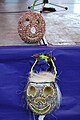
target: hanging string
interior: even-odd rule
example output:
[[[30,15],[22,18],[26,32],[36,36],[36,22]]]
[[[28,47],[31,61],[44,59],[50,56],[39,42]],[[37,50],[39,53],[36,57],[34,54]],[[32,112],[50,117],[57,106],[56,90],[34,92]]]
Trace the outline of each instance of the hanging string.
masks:
[[[57,72],[56,67],[53,60],[52,59],[51,57],[51,61],[54,68],[54,80],[56,78]]]
[[[34,67],[38,61],[37,58],[31,68],[30,73],[31,77],[32,76]]]
[[[39,115],[38,120],[44,120],[45,116],[46,115]]]
[[[32,6],[32,12],[34,12],[34,8],[36,3],[38,0],[34,0],[34,2]]]

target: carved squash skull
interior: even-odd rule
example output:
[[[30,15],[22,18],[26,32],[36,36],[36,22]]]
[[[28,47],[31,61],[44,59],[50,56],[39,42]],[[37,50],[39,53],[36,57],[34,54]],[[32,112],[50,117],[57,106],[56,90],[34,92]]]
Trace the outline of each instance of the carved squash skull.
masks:
[[[57,84],[55,80],[56,78],[57,70],[56,72],[56,67],[51,57],[50,56],[46,56],[42,54],[43,55],[36,56],[37,58],[31,69],[31,70],[28,83],[26,89],[26,99],[29,106],[31,110],[35,113],[40,115],[44,115],[51,112],[51,111],[56,109],[60,104],[60,100],[61,96],[60,91]],[[54,73],[46,71],[41,71],[38,73],[33,72],[34,67],[36,64],[41,58],[48,62],[49,64],[51,60],[51,62],[54,67]]]
[[[20,18],[18,24],[18,31],[19,35],[23,41],[27,42],[28,43],[35,43],[40,41],[43,37],[45,33],[45,23],[44,19],[40,13],[32,12],[29,11],[29,12],[24,13]]]
[[[41,115],[46,114],[50,112],[54,109],[56,108],[57,104],[58,97],[56,85],[54,82],[47,82],[39,83],[33,82],[29,82],[27,86],[27,92],[26,90],[27,97],[27,101],[30,108],[34,113]]]

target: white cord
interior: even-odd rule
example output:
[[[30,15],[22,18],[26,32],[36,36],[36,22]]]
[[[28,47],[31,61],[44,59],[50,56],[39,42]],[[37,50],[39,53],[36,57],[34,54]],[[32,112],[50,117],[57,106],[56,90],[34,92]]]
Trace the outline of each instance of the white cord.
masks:
[[[39,116],[38,120],[44,120],[45,116],[46,115],[39,115]]]

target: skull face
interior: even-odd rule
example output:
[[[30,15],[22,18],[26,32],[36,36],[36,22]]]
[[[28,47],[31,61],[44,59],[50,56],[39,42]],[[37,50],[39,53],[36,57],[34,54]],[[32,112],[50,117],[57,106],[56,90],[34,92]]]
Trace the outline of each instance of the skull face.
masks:
[[[41,114],[42,115],[52,111],[54,108],[55,110],[55,108],[57,104],[57,90],[55,84],[56,83],[50,82],[52,83],[47,82],[46,84],[46,82],[42,83],[29,82],[27,86],[27,92],[26,90],[27,100],[28,104],[31,110],[35,113],[40,115]]]
[[[20,18],[18,24],[18,32],[22,40],[28,43],[33,43],[38,42],[43,38],[45,31],[45,22],[42,16],[41,15],[41,14],[33,12],[27,12],[23,14]]]

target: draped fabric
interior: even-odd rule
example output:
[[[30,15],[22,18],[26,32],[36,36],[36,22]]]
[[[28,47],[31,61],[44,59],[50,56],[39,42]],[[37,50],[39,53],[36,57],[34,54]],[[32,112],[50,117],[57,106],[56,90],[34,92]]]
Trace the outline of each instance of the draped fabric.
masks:
[[[34,116],[36,120],[37,119],[37,115],[35,116],[29,109],[26,102],[25,101],[25,88],[27,81],[28,83],[28,78],[31,66],[32,66],[35,60],[35,59],[33,56],[33,54],[41,54],[39,53],[49,54],[55,57],[56,58],[55,62],[57,69],[58,72],[56,82],[57,80],[57,84],[58,84],[62,94],[62,99],[60,107],[58,110],[54,111],[51,113],[46,115],[45,120],[80,120],[80,48],[79,46],[75,47],[59,47],[35,46],[6,46],[4,47],[0,47],[0,120],[34,120]]]

